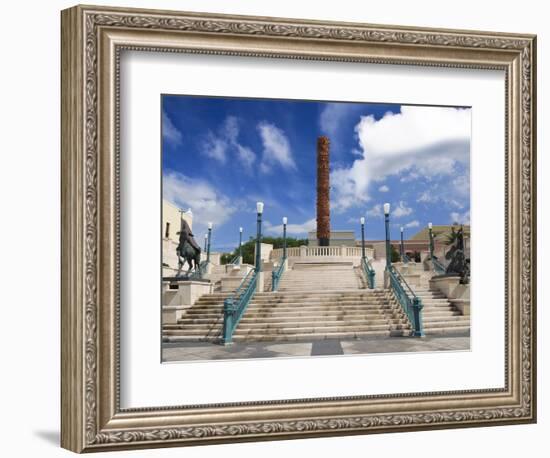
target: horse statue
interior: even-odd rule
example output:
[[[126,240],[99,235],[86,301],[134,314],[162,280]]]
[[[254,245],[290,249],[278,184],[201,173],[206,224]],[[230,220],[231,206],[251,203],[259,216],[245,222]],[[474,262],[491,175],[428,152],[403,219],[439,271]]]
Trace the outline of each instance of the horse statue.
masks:
[[[457,231],[455,239],[451,246],[450,250],[445,255],[445,257],[449,262],[446,269],[446,274],[458,274],[461,278],[461,283],[466,284],[469,282],[470,270],[470,259],[466,257],[463,226]]]
[[[201,249],[196,242],[194,238],[194,234],[192,233],[191,229],[186,221],[182,219],[180,232],[179,233],[179,243],[176,249],[176,253],[178,257],[178,271],[176,276],[179,276],[186,261],[189,267],[185,275],[189,275],[192,269],[196,272],[199,271],[200,260],[201,256]]]

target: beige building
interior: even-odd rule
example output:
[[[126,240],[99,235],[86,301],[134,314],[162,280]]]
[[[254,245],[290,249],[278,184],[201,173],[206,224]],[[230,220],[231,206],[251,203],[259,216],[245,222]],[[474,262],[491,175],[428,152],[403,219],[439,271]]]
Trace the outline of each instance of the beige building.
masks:
[[[433,225],[432,230],[434,237],[434,241],[444,243],[453,230],[458,231],[462,226],[464,230],[464,238],[469,240],[470,236],[470,225]],[[409,238],[409,240],[429,240],[429,228],[426,226],[418,232]]]
[[[178,243],[179,241],[179,237],[178,233],[180,230],[182,220],[186,221],[191,229],[193,224],[193,217],[191,209],[184,211],[172,203],[164,199],[163,198],[162,207],[162,221],[163,239],[168,239]]]

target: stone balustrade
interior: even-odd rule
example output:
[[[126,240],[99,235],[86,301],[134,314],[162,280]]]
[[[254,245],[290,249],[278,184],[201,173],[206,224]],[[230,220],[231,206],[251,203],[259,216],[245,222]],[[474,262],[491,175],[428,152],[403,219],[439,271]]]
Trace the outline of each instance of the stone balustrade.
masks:
[[[337,246],[317,246],[315,247],[301,246],[299,247],[291,247],[287,248],[287,256],[289,264],[305,262],[339,262],[344,261],[351,262],[355,265],[359,265],[361,260],[362,252],[361,247]],[[283,248],[278,248],[271,251],[270,259],[274,262],[283,256]],[[373,250],[367,247],[365,250],[367,256],[371,259],[373,258]]]

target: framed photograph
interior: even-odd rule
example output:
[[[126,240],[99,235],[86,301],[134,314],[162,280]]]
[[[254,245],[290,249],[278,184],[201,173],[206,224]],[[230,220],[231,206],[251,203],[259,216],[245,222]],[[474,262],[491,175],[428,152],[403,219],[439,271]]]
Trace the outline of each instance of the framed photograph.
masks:
[[[79,452],[536,422],[536,80],[536,36],[528,35],[84,6],[62,11],[62,447]]]

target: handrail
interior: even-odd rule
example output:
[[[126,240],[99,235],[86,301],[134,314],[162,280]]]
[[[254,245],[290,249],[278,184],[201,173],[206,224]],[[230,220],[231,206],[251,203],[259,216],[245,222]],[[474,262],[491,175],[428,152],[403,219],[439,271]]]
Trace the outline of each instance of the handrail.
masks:
[[[411,262],[411,261],[408,255],[404,253],[403,252],[402,258],[404,263],[407,263]]]
[[[446,269],[444,265],[434,257],[432,257],[431,260],[434,267],[434,270],[438,273],[442,274],[446,273]]]
[[[374,268],[370,265],[370,262],[367,257],[363,257],[361,261],[361,265],[364,272],[366,276],[369,289],[374,289],[375,287],[375,272]]]
[[[280,261],[279,265],[277,269],[272,271],[272,291],[276,291],[278,288],[279,282],[284,272],[285,262],[286,262],[286,258],[281,258]]]
[[[256,270],[251,270],[244,278],[233,295],[225,299],[223,311],[224,315],[223,330],[223,335],[222,339],[224,344],[231,344],[233,334],[243,315],[252,297],[256,290],[257,284],[257,274]]]
[[[394,266],[390,266],[385,270],[388,272],[390,280],[390,284],[395,296],[413,327],[413,336],[424,336],[421,311],[423,307],[421,300],[414,292],[404,278]]]
[[[239,264],[239,261],[240,257],[241,256],[237,255],[228,263],[231,265],[235,265]]]

